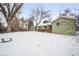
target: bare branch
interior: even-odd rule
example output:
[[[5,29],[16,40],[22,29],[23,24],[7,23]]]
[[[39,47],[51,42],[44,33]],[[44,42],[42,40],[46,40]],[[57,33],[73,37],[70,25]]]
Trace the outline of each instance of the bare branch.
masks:
[[[4,3],[5,7],[6,6],[8,14],[6,15],[9,16],[10,16],[10,4],[8,3]]]
[[[51,11],[47,10],[49,11],[44,10],[44,8],[40,8],[36,7],[38,8],[33,9],[31,13],[31,16],[30,17],[34,18],[35,21],[39,23],[43,20],[42,19],[46,18],[51,17],[50,13],[49,12]]]
[[[17,5],[14,11],[11,16],[12,19],[16,14],[17,13],[18,13],[23,4],[22,2],[20,5],[19,3],[18,7]]]
[[[6,11],[3,5],[3,4],[0,3],[0,5],[1,11],[5,18],[7,19],[7,16]]]

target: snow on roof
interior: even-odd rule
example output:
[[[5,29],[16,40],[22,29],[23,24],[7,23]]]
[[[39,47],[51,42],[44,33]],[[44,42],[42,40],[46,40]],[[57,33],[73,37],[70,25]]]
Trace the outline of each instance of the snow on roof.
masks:
[[[38,26],[44,26],[51,25],[51,23],[43,23],[36,26],[40,27]]]
[[[61,16],[58,14],[57,14],[53,16],[51,22],[56,21],[54,20],[58,20],[56,19],[62,17],[65,18],[76,19],[75,16],[71,16],[70,14],[66,16]]]
[[[59,13],[55,14],[52,18],[50,22],[52,22],[56,20],[58,17],[59,19],[59,14],[57,14]]]
[[[44,24],[42,23],[46,20],[49,21],[49,19],[48,18],[44,18],[44,20],[43,18],[40,24]]]
[[[60,16],[64,18],[76,19],[75,16]]]

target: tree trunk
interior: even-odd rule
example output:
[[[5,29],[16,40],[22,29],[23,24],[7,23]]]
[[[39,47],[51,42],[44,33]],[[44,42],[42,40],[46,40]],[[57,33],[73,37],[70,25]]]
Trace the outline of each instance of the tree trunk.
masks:
[[[7,28],[7,32],[11,32],[12,30],[11,22],[10,21],[6,22],[8,23]]]

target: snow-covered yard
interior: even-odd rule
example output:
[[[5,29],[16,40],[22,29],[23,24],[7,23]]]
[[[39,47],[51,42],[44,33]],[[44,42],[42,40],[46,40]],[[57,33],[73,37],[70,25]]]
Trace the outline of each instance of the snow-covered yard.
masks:
[[[12,38],[13,41],[4,43],[0,43],[0,55],[4,56],[5,55],[12,56],[10,55],[14,56],[18,55],[21,56],[19,55],[24,56],[29,56],[27,55],[32,56],[61,56],[59,55],[64,56],[62,55],[67,56],[79,55],[79,44],[75,42],[77,41],[75,41],[76,37],[74,36],[65,35],[55,34],[49,33],[35,32],[16,32],[14,33],[10,33],[0,34],[0,38]]]

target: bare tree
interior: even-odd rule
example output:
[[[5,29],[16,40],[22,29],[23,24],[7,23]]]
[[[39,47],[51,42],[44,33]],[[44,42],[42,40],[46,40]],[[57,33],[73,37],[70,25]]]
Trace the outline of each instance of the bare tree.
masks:
[[[40,23],[42,20],[43,19],[47,17],[50,17],[51,16],[49,12],[51,11],[47,11],[43,8],[42,8],[36,7],[38,8],[32,9],[30,17],[36,21],[38,23]]]
[[[64,10],[63,13],[59,13],[60,16],[67,16],[68,14],[72,14],[71,11],[72,10],[68,8]]]
[[[13,18],[14,17],[15,17],[17,13],[18,13],[21,8],[23,4],[24,3],[0,3],[0,11],[6,20],[8,25],[7,31],[10,32],[11,32],[12,28],[11,27],[11,22]]]
[[[32,9],[30,16],[30,18],[33,18],[31,19],[36,21],[36,27],[38,23],[39,24],[42,20],[46,18],[50,18],[51,16],[50,11],[48,10],[44,10],[46,9],[38,7],[34,9]]]

